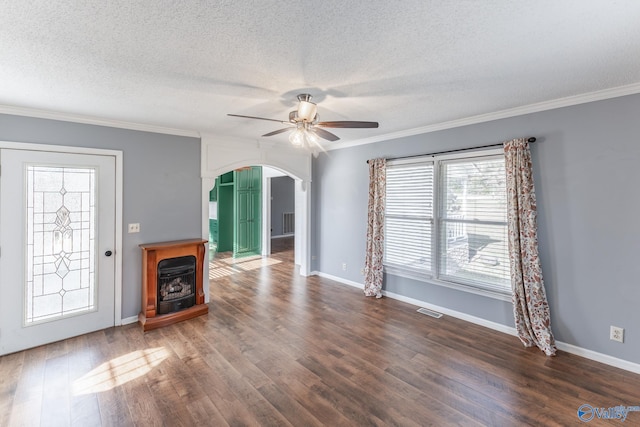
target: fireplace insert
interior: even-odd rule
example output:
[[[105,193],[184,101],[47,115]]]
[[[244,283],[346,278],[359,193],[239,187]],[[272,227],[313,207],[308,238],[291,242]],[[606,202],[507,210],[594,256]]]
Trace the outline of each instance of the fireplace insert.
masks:
[[[183,256],[165,259],[158,263],[157,280],[157,299],[158,303],[157,310],[157,314],[164,314],[178,311],[195,305],[196,269],[196,256]]]

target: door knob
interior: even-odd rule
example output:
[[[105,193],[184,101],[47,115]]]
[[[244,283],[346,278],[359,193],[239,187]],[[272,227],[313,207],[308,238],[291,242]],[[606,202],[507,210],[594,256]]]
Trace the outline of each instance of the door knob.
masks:
[[[105,256],[110,257],[112,255],[112,251],[108,250],[105,252]]]

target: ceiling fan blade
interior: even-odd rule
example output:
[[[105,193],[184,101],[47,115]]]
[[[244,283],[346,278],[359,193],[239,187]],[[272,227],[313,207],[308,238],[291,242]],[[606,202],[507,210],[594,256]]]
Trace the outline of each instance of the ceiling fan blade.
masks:
[[[324,122],[320,122],[315,125],[318,126],[332,128],[378,128],[379,126],[378,122],[354,121],[328,121]]]
[[[262,137],[267,137],[275,135],[288,131],[292,129],[292,127],[288,127],[290,128],[285,128],[281,129],[262,135]]]
[[[229,116],[244,118],[255,119],[268,121],[279,122],[277,123],[287,124],[288,122],[280,120],[274,119],[265,118],[253,116],[240,115],[234,114],[226,114]]]
[[[336,141],[340,139],[340,138],[332,133],[320,128],[314,127],[314,130],[317,135],[322,138],[329,141]]]

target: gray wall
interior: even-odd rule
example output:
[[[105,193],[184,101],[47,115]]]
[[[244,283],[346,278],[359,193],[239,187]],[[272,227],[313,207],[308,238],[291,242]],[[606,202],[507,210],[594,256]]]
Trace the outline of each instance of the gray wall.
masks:
[[[122,251],[123,281],[122,313],[123,318],[135,316],[140,312],[141,300],[141,251],[138,244],[201,237],[201,189],[200,166],[200,139],[49,120],[6,115],[0,115],[0,140],[9,141],[121,150],[123,154],[123,247]],[[125,227],[129,223],[141,223],[141,233],[128,234]]]
[[[552,327],[557,340],[635,363],[640,363],[640,240],[640,199],[638,185],[640,181],[640,94],[623,97],[367,145],[331,151],[328,155],[321,155],[313,163],[312,243],[313,269],[362,284],[360,270],[364,265],[368,171],[365,160],[376,157],[393,157],[492,144],[518,137],[535,136],[538,140],[532,147],[534,174],[538,204],[539,246],[546,288],[552,316]],[[386,275],[384,285],[386,290],[509,326],[514,325],[510,303],[412,280]],[[610,324],[625,328],[625,344],[608,340]],[[347,271],[342,270],[342,262],[347,262]]]
[[[285,176],[271,178],[271,236],[278,236],[283,235],[283,213],[288,212],[295,212],[295,194],[294,181],[291,177]]]

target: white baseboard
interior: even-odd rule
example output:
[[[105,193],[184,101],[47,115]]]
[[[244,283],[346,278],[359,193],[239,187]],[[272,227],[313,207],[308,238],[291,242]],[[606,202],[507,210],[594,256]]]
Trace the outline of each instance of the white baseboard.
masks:
[[[321,272],[317,271],[313,271],[310,275],[317,275],[321,277],[329,279],[340,283],[361,289],[365,289],[363,284],[336,276]]]
[[[293,233],[288,233],[290,234],[278,235],[273,235],[272,234],[271,239],[277,239],[284,238],[293,237],[296,235]]]
[[[121,324],[122,326],[138,322],[138,316],[132,316],[130,317],[124,318],[121,320]]]
[[[383,290],[382,294],[387,297],[411,304],[419,307],[423,307],[456,318],[491,329],[517,337],[516,329],[505,325],[446,308],[408,297]],[[559,350],[569,353],[624,370],[640,374],[640,364],[628,361],[559,341],[556,341],[556,345]],[[317,271],[313,271],[310,275],[317,275],[343,284],[361,289],[364,289],[364,284]]]
[[[640,364],[628,361],[601,353],[586,349],[567,343],[556,341],[556,345],[558,349],[573,354],[611,366],[635,373],[640,374]]]

